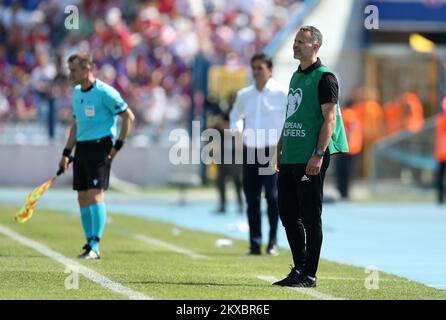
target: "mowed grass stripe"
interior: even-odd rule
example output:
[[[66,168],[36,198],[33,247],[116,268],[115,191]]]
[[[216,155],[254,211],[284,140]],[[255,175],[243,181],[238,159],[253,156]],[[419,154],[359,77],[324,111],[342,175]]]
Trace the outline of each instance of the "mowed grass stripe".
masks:
[[[188,257],[202,259],[206,258],[206,256],[196,253],[194,251],[180,247],[170,243],[162,241],[161,240],[146,236],[147,235],[137,234],[133,234],[132,237],[137,240],[153,245],[172,251],[181,254],[188,256]]]
[[[0,233],[26,246],[31,248],[40,253],[68,267],[72,270],[74,270],[88,279],[99,284],[104,287],[112,291],[126,296],[132,300],[152,300],[153,298],[135,291],[116,282],[115,282],[93,270],[82,265],[66,257],[59,253],[54,251],[39,243],[23,236],[1,225],[0,226]]]

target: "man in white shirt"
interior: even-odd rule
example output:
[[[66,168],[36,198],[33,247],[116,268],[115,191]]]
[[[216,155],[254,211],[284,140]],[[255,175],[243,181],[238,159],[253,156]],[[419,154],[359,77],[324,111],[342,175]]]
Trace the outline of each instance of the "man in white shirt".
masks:
[[[268,206],[268,216],[270,227],[268,247],[265,252],[269,255],[277,255],[276,239],[278,222],[277,183],[277,173],[270,169],[269,174],[265,174],[266,168],[270,166],[271,159],[275,152],[285,119],[287,99],[287,88],[276,81],[272,78],[272,59],[263,53],[257,53],[251,59],[251,67],[255,84],[242,89],[238,92],[234,106],[230,114],[230,126],[232,130],[243,131],[244,158],[243,165],[243,187],[247,204],[247,212],[250,231],[250,255],[260,255],[262,238],[261,231],[261,197],[262,187],[265,187],[265,194]],[[244,123],[243,130],[239,125],[242,118]]]

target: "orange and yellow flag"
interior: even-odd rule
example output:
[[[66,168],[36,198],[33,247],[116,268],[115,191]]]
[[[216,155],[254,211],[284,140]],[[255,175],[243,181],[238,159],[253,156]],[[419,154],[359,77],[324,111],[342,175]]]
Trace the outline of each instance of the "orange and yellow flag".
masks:
[[[15,221],[19,223],[23,223],[30,219],[32,216],[34,209],[34,207],[37,201],[55,181],[57,177],[52,177],[51,179],[42,184],[37,187],[32,191],[30,193],[27,198],[25,205],[21,208],[20,212],[15,216]]]
[[[57,177],[64,173],[64,168],[60,167],[55,176],[50,179],[44,183],[40,185],[30,192],[27,198],[25,205],[21,208],[20,212],[15,215],[15,221],[19,223],[23,223],[27,221],[31,218],[34,211],[34,208],[37,201],[46,191],[47,189],[51,187],[56,180]],[[75,159],[70,155],[68,165]]]

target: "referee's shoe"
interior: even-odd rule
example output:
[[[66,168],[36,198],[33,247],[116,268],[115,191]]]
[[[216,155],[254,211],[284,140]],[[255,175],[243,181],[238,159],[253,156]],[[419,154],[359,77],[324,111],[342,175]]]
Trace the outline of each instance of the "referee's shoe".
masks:
[[[89,260],[99,260],[100,258],[100,253],[93,250],[90,245],[86,244],[83,248],[86,251],[77,257],[80,259]]]

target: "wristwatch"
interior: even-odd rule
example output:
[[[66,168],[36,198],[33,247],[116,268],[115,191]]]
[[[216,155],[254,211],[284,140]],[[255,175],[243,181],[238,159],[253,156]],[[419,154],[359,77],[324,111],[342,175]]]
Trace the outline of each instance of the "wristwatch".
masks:
[[[316,149],[314,153],[316,155],[319,157],[323,157],[325,153],[325,150],[321,149]]]

